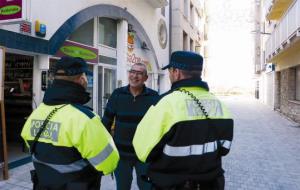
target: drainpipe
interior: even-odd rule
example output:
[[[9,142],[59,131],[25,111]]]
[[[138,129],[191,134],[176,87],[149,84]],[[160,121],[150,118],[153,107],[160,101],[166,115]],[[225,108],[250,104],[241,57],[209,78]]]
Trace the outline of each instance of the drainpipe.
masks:
[[[169,0],[169,58],[170,58],[172,51],[172,0]]]
[[[261,68],[261,32],[260,34],[261,28],[261,0],[255,0],[254,5],[255,6],[254,9],[255,13],[254,14],[254,25],[256,33],[255,32],[254,41],[254,65],[254,72],[256,80],[255,87],[255,97],[256,99],[260,99],[260,86],[263,84],[260,84]]]

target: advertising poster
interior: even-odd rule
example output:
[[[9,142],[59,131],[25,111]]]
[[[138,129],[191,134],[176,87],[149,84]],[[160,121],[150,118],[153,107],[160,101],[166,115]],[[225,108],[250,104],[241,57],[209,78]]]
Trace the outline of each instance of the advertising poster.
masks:
[[[56,54],[57,57],[69,56],[72,57],[79,57],[85,60],[90,63],[98,63],[98,49],[93,47],[82,44],[75,42],[67,40],[67,42],[66,40],[62,46],[61,46]]]
[[[17,22],[24,21],[26,16],[26,5],[25,0],[0,0],[0,23],[6,23],[8,24]]]

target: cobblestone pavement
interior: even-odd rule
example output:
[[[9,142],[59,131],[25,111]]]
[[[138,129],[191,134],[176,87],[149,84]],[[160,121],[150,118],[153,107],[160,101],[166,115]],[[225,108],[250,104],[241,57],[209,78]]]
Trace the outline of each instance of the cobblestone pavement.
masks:
[[[227,182],[226,186],[228,190],[300,190],[300,129],[299,124],[286,120],[277,113],[272,111],[267,107],[253,100],[243,97],[237,97],[233,98],[224,98],[225,101],[232,111],[235,121],[234,139],[231,152],[224,160],[224,164],[225,174]]]
[[[300,129],[299,125],[286,119],[266,106],[249,97],[222,97],[232,112],[235,120],[234,139],[230,154],[224,158],[223,163],[225,171],[226,183],[226,190],[300,190]],[[10,170],[10,179],[6,181],[0,181],[0,190],[23,190],[31,189],[32,186],[30,182],[29,170],[33,165],[30,163],[23,166]],[[115,190],[115,183],[110,176],[105,176],[102,180],[102,190]],[[138,190],[134,179],[132,190]]]

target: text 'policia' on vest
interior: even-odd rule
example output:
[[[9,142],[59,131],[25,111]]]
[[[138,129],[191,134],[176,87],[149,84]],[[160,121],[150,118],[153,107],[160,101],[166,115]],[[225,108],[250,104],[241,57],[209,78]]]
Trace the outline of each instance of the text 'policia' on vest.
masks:
[[[51,87],[46,90],[43,101],[27,120],[21,134],[27,145],[33,151],[31,152],[35,170],[32,174],[34,189],[41,190],[72,190],[90,190],[99,189],[102,174],[106,175],[112,172],[116,167],[119,160],[119,155],[112,138],[101,122],[99,116],[88,108],[83,105],[91,99],[86,91],[87,80],[86,73],[88,74],[86,62],[83,59],[77,58],[64,57],[57,62],[55,71],[55,79]],[[34,146],[35,139],[44,124],[45,120],[48,122]],[[51,112],[56,109],[56,113]]]

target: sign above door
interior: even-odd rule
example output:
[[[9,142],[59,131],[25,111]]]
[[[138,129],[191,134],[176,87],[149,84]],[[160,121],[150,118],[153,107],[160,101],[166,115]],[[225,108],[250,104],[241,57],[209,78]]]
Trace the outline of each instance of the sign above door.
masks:
[[[74,57],[79,57],[85,60],[90,63],[98,63],[98,49],[93,47],[82,44],[77,42],[66,40],[60,48],[56,54],[57,57],[69,56]]]

